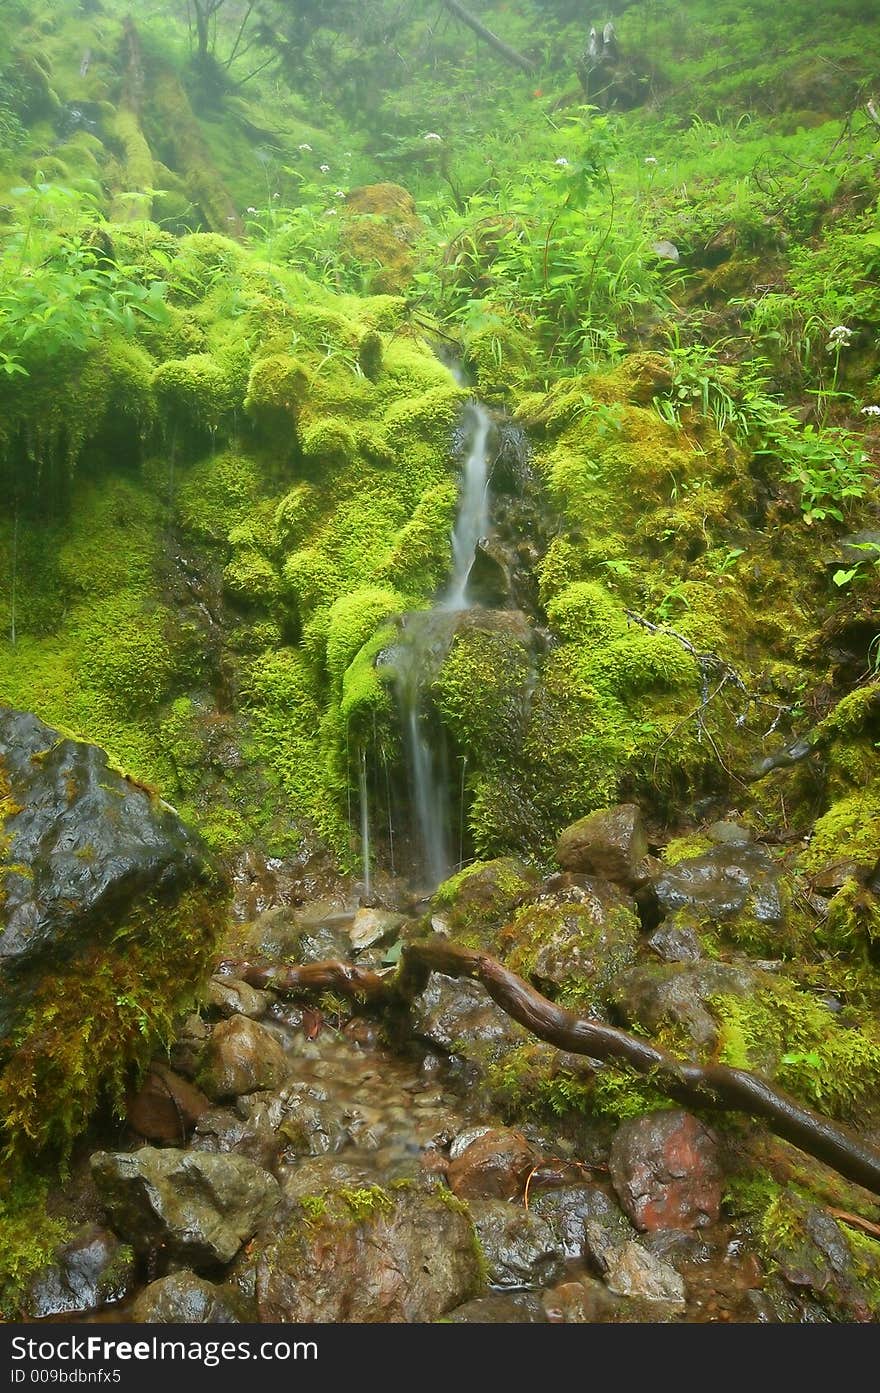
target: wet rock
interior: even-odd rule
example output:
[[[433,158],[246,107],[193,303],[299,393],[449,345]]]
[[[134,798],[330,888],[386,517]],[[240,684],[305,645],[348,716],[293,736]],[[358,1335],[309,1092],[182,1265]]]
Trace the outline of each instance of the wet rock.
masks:
[[[265,1016],[273,998],[269,992],[259,990],[242,981],[229,977],[215,975],[210,978],[205,995],[205,1005],[227,1018],[237,1014],[257,1020]]]
[[[476,1298],[454,1309],[447,1318],[451,1323],[500,1324],[529,1323],[543,1323],[547,1320],[540,1297],[536,1293],[525,1292],[513,1294],[499,1292]]]
[[[350,958],[351,948],[348,927],[352,918],[342,910],[338,898],[328,897],[311,903],[305,908],[278,906],[266,910],[249,925],[234,925],[225,936],[221,948],[222,956],[261,959],[276,963],[292,962],[297,963]]]
[[[210,1098],[217,1101],[280,1085],[290,1072],[290,1064],[275,1036],[265,1027],[244,1017],[235,1016],[215,1028],[203,1053],[199,1081]]]
[[[468,1058],[492,1062],[519,1045],[530,1041],[534,1038],[488,998],[483,988],[476,983],[462,979],[452,979],[436,973],[431,976],[425,992],[412,1004],[411,1017],[413,1034],[448,1053],[460,1048],[468,1051]]]
[[[496,1128],[482,1133],[458,1154],[450,1163],[447,1181],[454,1194],[464,1199],[494,1197],[506,1200],[522,1198],[526,1179],[541,1158],[521,1133],[509,1128]]]
[[[776,867],[763,848],[755,845],[725,842],[696,857],[685,859],[663,870],[653,886],[663,917],[687,909],[698,923],[722,928],[729,937],[748,951],[773,953],[790,944],[785,907],[786,899]]]
[[[599,1187],[594,1185],[564,1186],[539,1195],[531,1204],[532,1211],[550,1223],[558,1234],[565,1258],[580,1258],[584,1256],[586,1244],[586,1225],[591,1220],[606,1236],[602,1249],[633,1235],[630,1226],[615,1202]]]
[[[685,1306],[685,1283],[679,1273],[667,1263],[653,1255],[635,1240],[631,1240],[606,1252],[604,1262],[604,1279],[609,1291],[620,1296],[641,1298],[651,1302],[662,1302],[677,1306]]]
[[[474,1200],[469,1201],[470,1215],[475,1227],[485,1261],[487,1280],[494,1287],[537,1287],[552,1281],[560,1272],[564,1258],[561,1241],[550,1223],[540,1215],[521,1206],[500,1200]]]
[[[104,750],[63,736],[34,717],[0,706],[0,874],[4,891],[0,933],[0,1087],[15,1095],[19,1132],[43,1137],[58,1122],[53,1141],[64,1140],[60,1132],[83,1126],[98,1096],[102,1075],[112,1068],[120,1071],[143,1044],[132,1027],[131,996],[151,1001],[151,1015],[174,1009],[177,995],[189,993],[206,965],[221,912],[221,886],[202,843],[154,793],[111,767]],[[47,1079],[31,1103],[21,1080]],[[86,1036],[89,1013],[99,1017],[102,1031]],[[77,1061],[73,1074],[57,1067],[60,1059]]]
[[[284,1141],[261,1113],[256,1116],[241,1116],[231,1109],[215,1108],[205,1113],[197,1122],[190,1145],[193,1150],[222,1154],[230,1154],[244,1156],[265,1170],[273,1170]]]
[[[721,820],[710,825],[706,830],[706,834],[709,839],[717,844],[738,845],[746,845],[752,841],[752,834],[749,829],[733,821]]]
[[[683,916],[674,916],[659,925],[648,939],[648,945],[663,962],[690,962],[699,961],[704,955],[698,932]]]
[[[543,1293],[541,1301],[546,1319],[552,1323],[599,1323],[606,1319],[609,1312],[614,1306],[614,1299],[604,1284],[595,1278],[584,1277],[578,1280],[565,1281]]]
[[[642,929],[633,902],[606,882],[584,877],[581,882],[561,890],[542,893],[516,913],[499,938],[504,963],[522,976],[532,979],[542,990],[589,1015],[601,1012],[608,990],[616,974],[636,960]]]
[[[380,909],[370,908],[361,908],[356,913],[349,930],[350,944],[353,951],[359,953],[376,945],[388,945],[395,941],[405,920],[403,916]]]
[[[664,1023],[683,1027],[697,1046],[714,1045],[717,1041],[717,1022],[711,1010],[712,998],[725,995],[750,996],[772,979],[744,964],[730,964],[710,960],[697,963],[644,964],[624,971],[615,978],[611,990],[611,999],[627,1023],[654,1033]]]
[[[54,1263],[40,1271],[30,1282],[24,1304],[25,1314],[34,1320],[87,1313],[123,1299],[133,1287],[135,1278],[135,1261],[132,1249],[119,1241],[115,1234],[96,1225],[89,1225],[82,1229],[57,1252]]]
[[[273,1177],[245,1157],[163,1149],[145,1148],[132,1153],[95,1153],[91,1159],[92,1176],[114,1227],[142,1254],[163,1246],[169,1256],[196,1267],[228,1262],[278,1203],[281,1191]]]
[[[126,1119],[133,1130],[148,1140],[183,1145],[198,1119],[212,1106],[207,1097],[191,1083],[164,1064],[157,1061],[151,1065],[141,1087],[127,1100]]]
[[[564,870],[591,875],[616,883],[631,891],[641,888],[647,878],[645,860],[648,854],[648,842],[641,809],[635,804],[623,804],[597,810],[563,830],[557,842],[556,859]]]
[[[292,1206],[286,1222],[274,1226],[272,1236],[258,1247],[256,1291],[262,1319],[269,1322],[411,1322],[436,1320],[474,1295],[480,1283],[480,1263],[472,1225],[466,1215],[435,1194],[405,1187],[386,1191],[376,1186],[308,1196]]]
[[[775,1201],[763,1224],[770,1262],[797,1293],[809,1294],[836,1319],[860,1322],[876,1321],[880,1315],[877,1293],[880,1288],[880,1253],[862,1244],[857,1251],[849,1232],[825,1210],[809,1203],[793,1191],[785,1190]]]
[[[201,1324],[215,1324],[238,1323],[247,1319],[243,1302],[235,1292],[202,1279],[187,1271],[178,1271],[151,1283],[141,1292],[132,1307],[129,1318],[136,1323]]]
[[[612,1142],[609,1164],[612,1181],[622,1207],[639,1230],[699,1228],[718,1220],[721,1195],[721,1174],[716,1136],[694,1116],[680,1109],[670,1109],[627,1120],[620,1126]]]
[[[471,571],[468,577],[468,591],[473,603],[488,609],[503,609],[512,599],[514,587],[513,576],[516,566],[515,553],[496,538],[482,539],[477,545]]]
[[[412,197],[404,187],[391,182],[380,182],[350,190],[341,209],[341,237],[344,256],[353,260],[356,265],[375,268],[370,272],[369,293],[398,295],[406,289],[415,269],[414,248],[424,230]]]

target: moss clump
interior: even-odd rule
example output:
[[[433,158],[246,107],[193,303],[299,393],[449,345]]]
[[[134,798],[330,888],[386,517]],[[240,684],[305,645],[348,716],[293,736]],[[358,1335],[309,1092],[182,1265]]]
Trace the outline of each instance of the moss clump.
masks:
[[[474,862],[439,885],[431,905],[447,919],[453,936],[466,943],[472,942],[484,946],[495,941],[499,930],[519,900],[533,892],[537,882],[537,874],[523,863],[511,857]]]
[[[339,1196],[355,1223],[363,1223],[378,1215],[391,1213],[394,1207],[394,1200],[382,1187],[376,1185],[368,1187],[348,1188],[344,1187],[339,1190]]]
[[[873,1020],[858,1026],[841,1023],[820,1001],[780,979],[771,989],[762,989],[747,997],[722,996],[710,1003],[719,1023],[719,1048],[722,1061],[734,1067],[748,1069],[776,1080],[781,1086],[825,1113],[864,1123],[866,1113],[875,1107],[880,1079],[880,1035]]]
[[[579,581],[566,586],[548,603],[547,610],[549,620],[560,637],[564,642],[605,643],[626,634],[627,622],[622,606],[602,585],[595,582]]]
[[[862,792],[851,794],[837,800],[821,818],[815,823],[809,845],[800,857],[800,867],[807,872],[817,872],[831,866],[853,863],[870,868],[876,862],[880,845],[880,791],[870,788]]]
[[[665,864],[670,866],[675,865],[682,861],[698,857],[713,849],[714,844],[710,838],[699,832],[694,832],[672,839],[663,850],[663,860]]]
[[[153,384],[160,404],[173,420],[206,431],[216,431],[230,414],[243,405],[245,359],[220,361],[215,354],[197,353],[183,358],[166,360],[157,368]]]
[[[600,1014],[612,981],[619,972],[634,963],[640,939],[640,923],[633,909],[621,901],[604,901],[585,891],[585,902],[528,904],[517,910],[498,937],[506,964],[520,975],[530,979],[568,1008],[587,1015]]]

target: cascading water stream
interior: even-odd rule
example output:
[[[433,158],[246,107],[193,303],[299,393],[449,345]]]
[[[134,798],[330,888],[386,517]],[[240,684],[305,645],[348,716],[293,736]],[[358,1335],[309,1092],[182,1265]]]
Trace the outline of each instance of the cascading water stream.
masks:
[[[445,747],[433,748],[422,696],[425,681],[441,664],[451,637],[450,617],[473,606],[467,589],[479,542],[488,533],[490,522],[489,493],[491,414],[479,402],[469,405],[464,422],[467,442],[459,505],[452,536],[453,565],[449,584],[433,610],[408,616],[405,628],[406,638],[396,654],[397,690],[415,814],[422,849],[424,873],[433,888],[449,875],[452,869],[449,826],[450,792]]]
[[[489,530],[489,465],[488,442],[493,422],[489,413],[480,403],[474,403],[467,409],[471,429],[470,442],[463,470],[463,484],[458,513],[452,536],[453,568],[447,590],[439,605],[446,610],[458,611],[471,607],[467,595],[468,583],[478,544]]]

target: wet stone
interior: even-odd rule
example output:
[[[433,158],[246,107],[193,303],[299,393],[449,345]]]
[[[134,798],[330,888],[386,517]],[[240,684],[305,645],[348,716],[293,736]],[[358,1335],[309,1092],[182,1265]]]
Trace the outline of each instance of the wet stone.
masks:
[[[760,972],[748,965],[707,960],[696,963],[678,962],[639,965],[619,973],[612,983],[611,998],[627,1024],[639,1026],[652,1033],[665,1024],[682,1026],[697,1046],[712,1046],[717,1042],[718,1026],[711,1008],[712,999],[720,995],[749,996],[758,991],[765,980]]]
[[[562,1244],[551,1223],[541,1216],[518,1205],[499,1200],[472,1199],[469,1203],[470,1212],[480,1243],[486,1265],[487,1281],[494,1287],[539,1287],[551,1281],[560,1273],[564,1258]]]
[[[217,1101],[264,1089],[279,1086],[290,1072],[289,1062],[275,1036],[265,1027],[242,1016],[235,1016],[217,1025],[203,1053],[199,1080],[208,1096]]]
[[[137,1252],[145,1254],[162,1246],[170,1257],[196,1267],[229,1262],[277,1204],[281,1193],[273,1177],[245,1157],[146,1147],[132,1153],[96,1152],[91,1158],[92,1177],[116,1231],[130,1241]]]
[[[592,1221],[609,1234],[608,1245],[632,1235],[630,1226],[617,1205],[600,1187],[592,1185],[579,1185],[550,1190],[534,1199],[531,1206],[534,1212],[549,1222],[558,1234],[565,1258],[581,1258],[585,1252],[587,1222]]]
[[[211,977],[208,983],[205,996],[205,1005],[227,1018],[237,1014],[257,1020],[265,1016],[273,998],[270,993],[257,989],[238,979],[216,975]]]
[[[640,808],[633,804],[623,804],[597,810],[565,829],[560,835],[556,850],[557,861],[564,870],[596,876],[620,885],[632,891],[641,887],[647,879],[645,862],[648,852],[648,841]]]
[[[178,1271],[151,1283],[140,1293],[130,1312],[130,1319],[138,1323],[191,1324],[217,1324],[238,1323],[249,1319],[244,1300],[233,1290],[215,1285],[187,1271]]]
[[[677,1306],[685,1306],[685,1283],[679,1273],[670,1265],[650,1252],[635,1240],[629,1240],[619,1246],[608,1249],[603,1258],[603,1276],[609,1291],[620,1296],[641,1298],[653,1302],[662,1302]]]
[[[540,1297],[534,1293],[526,1292],[511,1294],[499,1292],[476,1298],[454,1309],[446,1319],[453,1323],[496,1324],[544,1323],[547,1319]]]
[[[717,1221],[720,1207],[722,1177],[716,1137],[699,1119],[682,1110],[672,1108],[624,1121],[612,1141],[609,1163],[612,1181],[622,1207],[639,1230],[698,1228]]]
[[[135,1259],[131,1248],[123,1243],[111,1232],[96,1225],[88,1225],[81,1230],[59,1250],[53,1263],[39,1271],[30,1282],[24,1304],[25,1313],[34,1320],[87,1313],[123,1299],[134,1285]]]
[[[212,1107],[207,1097],[190,1082],[161,1062],[154,1062],[136,1093],[129,1097],[126,1108],[126,1119],[132,1128],[147,1140],[183,1145],[198,1119]]]

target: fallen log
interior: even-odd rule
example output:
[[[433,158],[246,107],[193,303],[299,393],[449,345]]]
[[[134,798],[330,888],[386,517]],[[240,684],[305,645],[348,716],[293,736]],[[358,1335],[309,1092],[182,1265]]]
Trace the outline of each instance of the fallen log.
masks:
[[[652,1087],[681,1103],[696,1107],[740,1112],[763,1121],[771,1131],[873,1193],[880,1195],[880,1153],[843,1126],[815,1112],[755,1073],[718,1064],[703,1065],[679,1058],[641,1038],[592,1018],[580,1017],[553,1002],[490,956],[437,937],[405,945],[397,973],[387,976],[340,961],[294,966],[273,967],[239,961],[223,961],[217,970],[234,975],[256,987],[270,987],[289,994],[326,989],[378,1005],[391,1006],[409,1002],[423,992],[432,973],[478,981],[497,1005],[526,1029],[561,1050],[627,1066],[650,1079]]]

